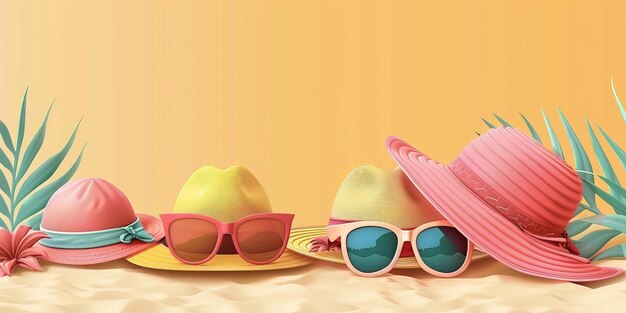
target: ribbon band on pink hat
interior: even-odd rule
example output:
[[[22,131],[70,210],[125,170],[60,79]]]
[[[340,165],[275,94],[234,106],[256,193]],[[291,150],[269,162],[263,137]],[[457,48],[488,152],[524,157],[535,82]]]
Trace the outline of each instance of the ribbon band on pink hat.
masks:
[[[135,221],[127,226],[103,230],[84,232],[65,232],[53,231],[40,227],[40,230],[47,234],[51,238],[45,238],[39,241],[44,246],[53,248],[72,249],[84,249],[101,247],[119,243],[123,243],[127,244],[136,239],[148,243],[154,241],[154,237],[145,231],[138,218]]]
[[[524,213],[491,188],[462,161],[458,158],[450,164],[449,168],[454,175],[470,190],[477,196],[483,200],[488,206],[509,220],[527,234],[540,240],[555,244],[564,248],[575,254],[579,255],[580,253],[576,246],[572,243],[566,231],[557,227],[540,222]]]

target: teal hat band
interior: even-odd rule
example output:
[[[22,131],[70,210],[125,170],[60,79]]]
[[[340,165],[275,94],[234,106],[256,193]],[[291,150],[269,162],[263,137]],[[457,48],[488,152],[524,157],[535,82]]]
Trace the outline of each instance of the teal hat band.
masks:
[[[42,227],[39,229],[46,233],[51,238],[44,238],[39,241],[42,245],[53,248],[76,249],[96,248],[119,243],[123,243],[127,244],[136,239],[149,243],[154,241],[154,237],[145,231],[138,218],[136,221],[127,226],[103,230],[87,232],[62,232],[47,230]]]

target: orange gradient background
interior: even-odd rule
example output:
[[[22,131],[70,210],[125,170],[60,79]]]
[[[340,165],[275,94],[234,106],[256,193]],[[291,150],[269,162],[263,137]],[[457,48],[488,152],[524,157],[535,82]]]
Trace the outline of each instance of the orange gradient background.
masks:
[[[67,169],[84,143],[88,143],[82,165],[75,177],[95,176],[106,178],[125,191],[138,212],[156,213],[171,211],[179,188],[193,171],[204,164],[225,168],[238,163],[249,168],[266,188],[275,211],[297,213],[295,225],[325,224],[337,188],[350,169],[364,163],[390,168],[395,165],[383,148],[387,135],[398,135],[433,157],[447,163],[485,127],[480,118],[495,112],[522,127],[518,112],[523,112],[545,135],[539,108],[544,107],[560,135],[568,158],[572,156],[555,108],[560,106],[582,138],[589,154],[593,154],[584,122],[585,117],[600,125],[626,147],[626,126],[611,95],[610,80],[614,76],[616,88],[626,100],[626,3],[618,1],[319,1],[60,1],[0,2],[0,118],[15,132],[22,93],[29,86],[27,140],[32,137],[51,102],[56,98],[39,164],[63,146],[79,118],[84,117],[76,144],[61,170]]]

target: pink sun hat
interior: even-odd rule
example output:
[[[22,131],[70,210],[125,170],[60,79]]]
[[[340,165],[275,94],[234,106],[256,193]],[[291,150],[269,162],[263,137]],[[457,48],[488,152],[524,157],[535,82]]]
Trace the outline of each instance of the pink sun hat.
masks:
[[[48,261],[64,264],[79,265],[97,264],[127,257],[144,250],[158,243],[165,236],[160,219],[148,215],[136,214],[128,199],[123,192],[107,181],[99,178],[84,178],[63,186],[51,197],[44,211],[40,229],[51,238],[42,239],[38,244],[48,253]]]
[[[492,129],[471,142],[450,165],[443,165],[431,159],[396,137],[389,137],[386,144],[387,150],[417,188],[443,216],[478,247],[494,258],[513,269],[526,274],[553,279],[578,282],[602,280],[622,274],[622,269],[595,266],[587,259],[582,257],[565,230],[582,197],[582,183],[576,172],[560,158],[520,131],[508,127]]]

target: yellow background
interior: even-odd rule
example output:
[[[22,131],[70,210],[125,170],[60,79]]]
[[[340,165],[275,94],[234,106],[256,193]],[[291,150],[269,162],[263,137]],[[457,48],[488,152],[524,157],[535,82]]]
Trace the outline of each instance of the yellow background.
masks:
[[[65,170],[75,158],[82,143],[88,142],[82,166],[75,177],[96,176],[106,178],[124,190],[138,211],[157,214],[171,210],[179,188],[195,169],[205,164],[226,167],[239,163],[251,169],[266,188],[275,211],[296,212],[295,225],[325,224],[336,191],[344,176],[357,165],[370,164],[388,168],[395,166],[383,147],[387,135],[398,135],[438,160],[449,162],[480,131],[486,130],[480,119],[495,112],[522,127],[518,112],[523,112],[537,125],[541,125],[540,110],[543,106],[562,135],[562,126],[557,122],[556,107],[560,105],[592,153],[584,124],[585,115],[608,131],[621,145],[626,145],[626,128],[611,94],[610,79],[613,75],[617,89],[626,100],[626,3],[616,1],[315,1],[48,1],[0,2],[0,117],[14,132],[22,93],[29,86],[27,140],[33,135],[52,100],[56,98],[42,154],[48,155],[61,148],[80,116],[85,116],[73,151],[61,170]]]

